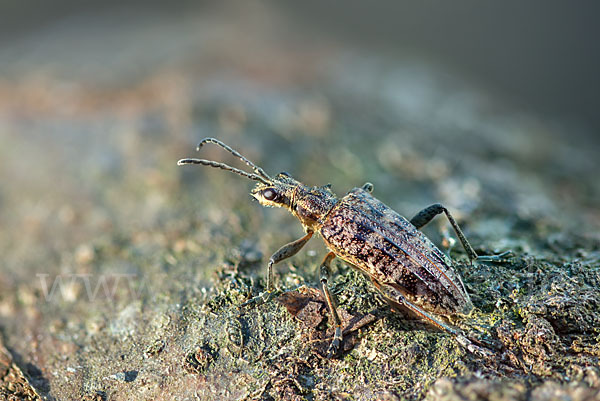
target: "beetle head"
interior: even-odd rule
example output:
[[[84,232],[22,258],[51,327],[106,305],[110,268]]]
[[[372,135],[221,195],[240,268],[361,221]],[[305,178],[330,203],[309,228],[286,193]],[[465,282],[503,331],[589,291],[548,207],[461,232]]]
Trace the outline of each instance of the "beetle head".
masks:
[[[255,198],[262,205],[268,207],[284,207],[288,209],[292,207],[293,196],[296,188],[303,185],[288,174],[289,173],[282,172],[271,179],[269,183],[258,182],[251,192],[251,196]]]
[[[288,174],[284,172],[274,177],[270,184],[257,183],[251,194],[261,205],[269,207],[284,207],[300,220],[305,229],[317,230],[322,223],[324,218],[338,200],[330,189],[329,185],[322,187],[309,187],[296,180]]]

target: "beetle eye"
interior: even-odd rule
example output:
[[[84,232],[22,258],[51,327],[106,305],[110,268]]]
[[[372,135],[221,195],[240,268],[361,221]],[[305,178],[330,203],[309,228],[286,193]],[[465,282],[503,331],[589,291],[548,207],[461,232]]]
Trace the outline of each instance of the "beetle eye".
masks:
[[[267,189],[266,189],[262,192],[262,196],[266,199],[270,201],[272,201],[276,198],[278,194],[277,193],[274,189],[270,188]]]
[[[291,175],[287,172],[284,171],[279,174],[280,175],[286,176],[291,178]]]

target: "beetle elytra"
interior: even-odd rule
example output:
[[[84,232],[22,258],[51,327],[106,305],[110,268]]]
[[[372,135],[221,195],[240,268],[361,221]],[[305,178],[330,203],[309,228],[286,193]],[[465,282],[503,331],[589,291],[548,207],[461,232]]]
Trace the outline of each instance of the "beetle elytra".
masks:
[[[177,165],[198,164],[227,170],[258,182],[250,194],[262,205],[269,207],[283,207],[300,220],[305,232],[304,236],[283,246],[272,255],[267,266],[267,287],[265,291],[244,304],[260,304],[272,298],[274,294],[273,265],[296,254],[316,232],[320,235],[329,251],[320,266],[320,279],[323,293],[335,325],[335,333],[327,355],[332,356],[336,354],[342,340],[342,324],[328,282],[331,261],[337,256],[366,275],[392,307],[408,310],[436,326],[456,336],[459,342],[473,352],[487,353],[468,339],[457,329],[443,322],[441,317],[455,315],[468,315],[473,306],[460,276],[455,272],[449,259],[419,230],[441,212],[445,214],[471,261],[499,261],[510,252],[493,256],[478,256],[447,209],[440,204],[435,204],[424,209],[409,221],[371,195],[374,186],[368,182],[359,188],[355,188],[339,199],[328,186],[309,187],[296,180],[286,173],[281,173],[273,177],[227,145],[215,138],[204,138],[198,146],[197,150],[207,143],[218,145],[241,160],[252,169],[250,173],[216,161],[192,158],[179,160]]]

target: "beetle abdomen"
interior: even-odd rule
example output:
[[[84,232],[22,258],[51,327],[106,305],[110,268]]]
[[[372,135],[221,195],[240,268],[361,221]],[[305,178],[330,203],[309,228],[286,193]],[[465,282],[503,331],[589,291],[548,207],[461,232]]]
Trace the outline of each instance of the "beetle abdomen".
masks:
[[[398,289],[410,301],[428,311],[446,315],[469,312],[473,307],[459,277],[453,270],[444,254],[423,234],[403,217],[362,189],[355,188],[342,198],[328,215],[320,229],[321,234],[327,245],[334,253],[368,275],[373,281],[390,285]]]

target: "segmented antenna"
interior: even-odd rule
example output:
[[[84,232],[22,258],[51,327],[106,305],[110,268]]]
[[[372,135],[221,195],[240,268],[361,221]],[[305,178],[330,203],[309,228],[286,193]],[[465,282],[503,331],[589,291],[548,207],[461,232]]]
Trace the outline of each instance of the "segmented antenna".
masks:
[[[205,138],[197,146],[196,150],[199,151],[204,144],[209,143],[215,144],[221,147],[237,157],[250,167],[251,167],[256,174],[251,173],[235,168],[224,163],[209,160],[192,158],[182,159],[177,162],[178,165],[193,164],[198,164],[223,169],[254,180],[259,181],[267,185],[272,184],[272,178],[265,173],[263,169],[257,166],[243,156],[238,152],[222,142],[214,138]]]
[[[196,150],[199,151],[204,144],[209,143],[215,144],[221,147],[240,159],[253,169],[253,171],[262,177],[267,180],[272,181],[272,178],[266,174],[263,169],[257,166],[238,152],[219,140],[210,137],[202,140],[197,146]]]

